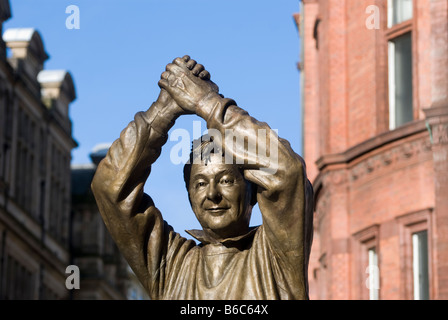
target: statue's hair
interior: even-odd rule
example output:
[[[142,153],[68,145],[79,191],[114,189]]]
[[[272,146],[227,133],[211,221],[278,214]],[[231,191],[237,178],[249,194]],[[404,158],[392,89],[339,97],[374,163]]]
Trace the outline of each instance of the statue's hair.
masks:
[[[220,148],[220,146],[213,141],[213,137],[206,134],[198,139],[193,141],[189,159],[185,165],[183,170],[185,185],[188,192],[191,174],[192,165],[194,164],[201,163],[205,165],[209,162],[212,154],[217,154],[225,157],[225,151]],[[246,180],[251,193],[250,198],[251,205],[254,206],[257,202],[256,191],[257,193],[257,187],[250,181]],[[244,170],[241,166],[237,165],[243,177],[244,177]],[[189,197],[190,202],[191,204],[191,200]]]
[[[191,153],[190,151],[189,159],[185,165],[183,171],[185,184],[188,191],[189,187],[190,177],[191,171],[191,167],[193,163],[198,163],[205,162],[205,166],[210,160],[211,154],[220,154],[224,156],[224,154],[216,145],[213,140],[213,136],[210,136],[206,134],[192,142]]]

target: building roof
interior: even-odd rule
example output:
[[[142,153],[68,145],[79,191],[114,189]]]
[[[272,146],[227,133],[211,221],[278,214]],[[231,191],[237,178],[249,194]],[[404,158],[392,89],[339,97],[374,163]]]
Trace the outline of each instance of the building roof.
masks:
[[[106,156],[109,149],[111,145],[111,143],[101,143],[99,144],[98,144],[93,148],[91,154],[90,152],[90,157],[95,164],[98,165],[101,160]]]
[[[112,143],[100,143],[95,146],[90,154],[91,160],[92,158],[92,163],[86,164],[77,164],[71,165],[72,193],[72,200],[75,203],[92,203],[94,200],[92,192],[90,186],[98,164],[106,155]]]
[[[94,203],[94,198],[90,186],[91,183],[96,170],[96,166],[92,165],[90,166],[83,166],[71,167],[71,192],[72,200],[73,204],[82,203],[88,204],[89,203]]]
[[[8,47],[13,49],[16,47],[28,47],[35,53],[42,63],[50,57],[45,51],[43,42],[39,32],[33,28],[11,28],[6,30],[3,34],[3,40],[7,43]]]
[[[39,83],[40,83],[42,87],[59,87],[63,89],[68,96],[71,102],[76,98],[76,92],[73,79],[70,73],[66,70],[43,70],[38,73],[37,79]]]
[[[30,42],[35,32],[38,32],[33,28],[12,28],[6,30],[3,35],[3,40],[6,42]]]
[[[67,70],[42,70],[38,75],[38,81],[41,83],[62,82],[65,78],[67,74]]]

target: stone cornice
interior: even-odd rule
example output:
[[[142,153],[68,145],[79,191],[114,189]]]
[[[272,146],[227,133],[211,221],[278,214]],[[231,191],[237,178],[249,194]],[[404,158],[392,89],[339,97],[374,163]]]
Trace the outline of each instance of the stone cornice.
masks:
[[[324,181],[331,181],[331,184],[338,185],[350,181],[354,182],[372,173],[382,167],[388,167],[393,163],[408,159],[421,152],[425,152],[431,150],[431,144],[429,139],[412,139],[413,136],[417,137],[422,135],[428,130],[426,120],[419,120],[405,125],[395,130],[384,133],[357,145],[339,154],[331,154],[323,156],[316,162],[319,169],[319,173],[313,182],[313,186],[315,190],[315,199],[317,199]],[[379,153],[374,151],[381,149],[386,146],[385,150]],[[404,143],[392,144],[400,140],[407,141]],[[345,170],[350,169],[349,173]],[[411,136],[411,140],[407,139]]]
[[[405,125],[395,130],[386,132],[350,148],[342,153],[325,155],[319,158],[316,162],[317,168],[321,171],[328,166],[342,164],[347,164],[359,157],[383,146],[398,140],[423,132],[427,130],[426,124],[424,120],[418,120]]]
[[[433,119],[438,119],[437,123],[438,122],[448,122],[448,102],[446,102],[446,105],[436,106],[429,108],[423,109],[424,113],[425,113],[426,117],[429,121],[433,121]]]
[[[448,144],[448,101],[437,106],[435,106],[423,110],[426,116],[428,125],[430,126],[431,139],[433,144],[438,145],[444,145]]]

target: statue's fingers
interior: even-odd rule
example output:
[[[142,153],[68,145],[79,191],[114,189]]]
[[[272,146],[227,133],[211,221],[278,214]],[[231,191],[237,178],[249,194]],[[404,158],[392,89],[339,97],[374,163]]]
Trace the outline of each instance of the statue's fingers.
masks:
[[[205,69],[203,65],[201,64],[196,64],[196,66],[192,69],[192,73],[197,76],[198,76],[200,72],[201,72]]]
[[[180,65],[185,64],[185,62],[182,58],[178,57],[176,58],[171,62],[174,64]]]
[[[163,79],[168,80],[170,73],[171,72],[165,71],[161,74],[161,79]]]
[[[200,72],[198,76],[200,76],[198,77],[204,80],[210,80],[211,76],[209,72],[206,70],[204,70]]]
[[[162,79],[158,81],[158,84],[161,89],[164,89],[168,91],[169,92],[170,92],[170,88],[168,80],[164,79]]]
[[[161,80],[162,80],[166,81],[166,85],[170,86],[171,87],[175,86],[182,87],[182,88],[184,87],[177,84],[177,80],[181,78],[176,76],[176,75],[169,71],[164,71],[161,76]],[[164,81],[163,83],[165,83]],[[183,83],[182,84],[183,86]],[[165,88],[166,90],[166,87]]]
[[[179,78],[175,78],[174,81],[168,80],[163,79],[159,80],[158,84],[160,88],[166,90],[167,93],[173,98],[175,98],[183,95],[184,93],[184,85],[181,79]]]
[[[164,71],[161,75],[161,79],[166,80],[170,83],[172,83],[176,78],[176,77],[172,72],[168,70],[169,71]]]
[[[191,61],[189,56],[187,55],[185,56],[179,59],[179,57],[174,59],[172,63],[173,64],[175,64],[184,69],[186,71],[191,69],[187,67],[187,63],[190,61]]]
[[[195,60],[192,59],[190,60],[186,63],[187,68],[191,70],[194,68],[197,63]]]
[[[166,70],[176,75],[179,75],[183,73],[185,74],[186,70],[184,68],[186,67],[182,67],[174,63],[170,64],[169,63],[166,67]]]
[[[211,85],[213,91],[217,93],[219,93],[219,89],[218,84],[217,86],[214,82],[210,81],[209,81]]]

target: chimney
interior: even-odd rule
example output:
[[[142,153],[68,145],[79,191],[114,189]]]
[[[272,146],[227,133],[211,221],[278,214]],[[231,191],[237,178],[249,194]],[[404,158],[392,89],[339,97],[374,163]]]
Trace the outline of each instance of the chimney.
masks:
[[[12,56],[8,58],[10,63],[18,74],[27,82],[26,84],[33,88],[36,95],[40,95],[40,89],[37,80],[37,76],[40,71],[43,70],[44,63],[49,57],[45,51],[41,36],[34,28],[15,28],[13,29],[7,29],[3,35],[3,39],[7,47],[11,49]]]
[[[43,70],[38,73],[37,79],[41,87],[41,92],[42,100],[49,109],[53,108],[57,110],[57,112],[65,118],[69,118],[69,104],[76,99],[76,93],[73,80],[71,74],[65,70]]]

